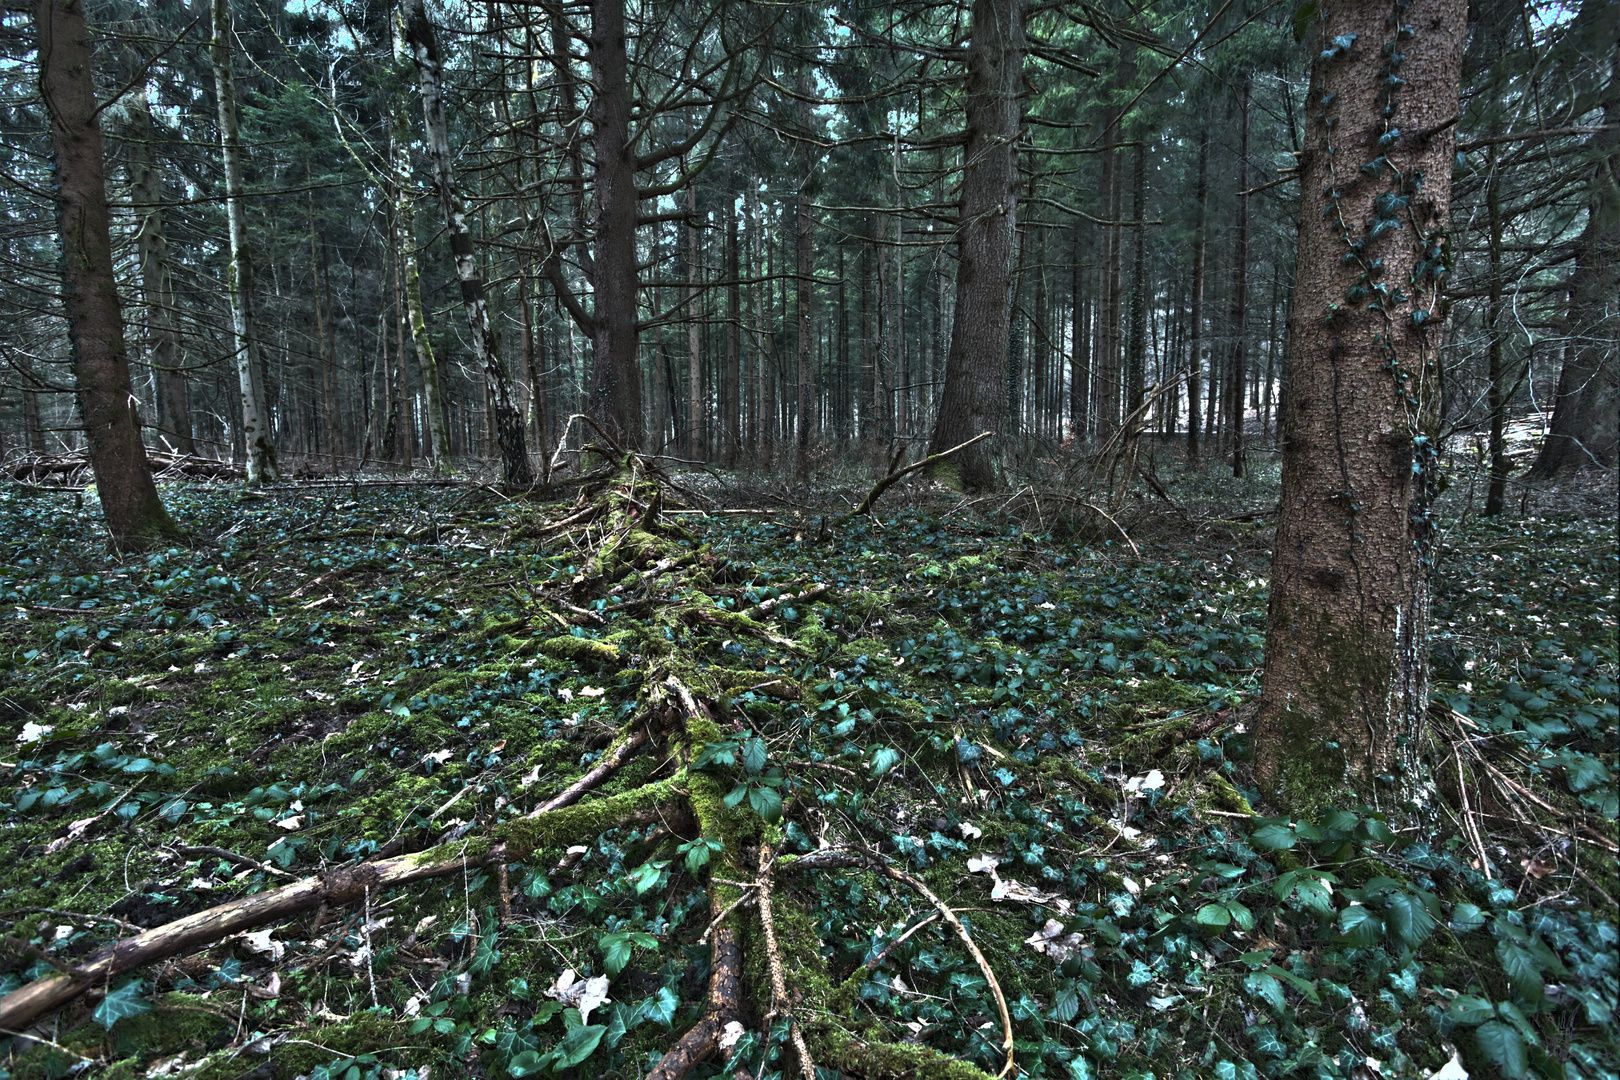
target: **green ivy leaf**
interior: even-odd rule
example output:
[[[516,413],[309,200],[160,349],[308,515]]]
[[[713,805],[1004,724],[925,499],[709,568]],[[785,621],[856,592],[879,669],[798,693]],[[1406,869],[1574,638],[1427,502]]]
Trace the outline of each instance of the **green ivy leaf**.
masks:
[[[872,753],[870,769],[874,776],[881,776],[890,770],[900,759],[900,755],[897,750],[886,747],[879,747]]]
[[[1051,1012],[1053,1017],[1060,1022],[1066,1023],[1074,1019],[1078,1012],[1079,1004],[1079,993],[1073,985],[1066,985],[1056,995],[1053,1002]]]
[[[1491,1019],[1495,1016],[1495,1008],[1489,1000],[1473,995],[1462,994],[1452,1001],[1448,1009],[1448,1014],[1451,1020],[1458,1025],[1472,1027]]]
[[[1244,986],[1249,992],[1265,1001],[1276,1013],[1281,1014],[1286,1006],[1284,991],[1281,983],[1272,975],[1262,972],[1247,974],[1244,979]]]
[[[1450,923],[1450,928],[1457,933],[1464,933],[1484,927],[1486,920],[1484,914],[1478,906],[1470,903],[1459,903],[1454,906]]]
[[[1339,925],[1342,942],[1355,947],[1367,947],[1377,944],[1384,936],[1385,929],[1383,921],[1377,913],[1360,904],[1353,904],[1340,912]]]
[[[143,985],[142,980],[134,979],[109,992],[93,1012],[91,1017],[105,1029],[110,1031],[117,1022],[149,1012],[152,1006],[142,997]]]
[[[1199,926],[1216,933],[1224,931],[1231,923],[1233,919],[1232,913],[1224,904],[1216,903],[1209,903],[1200,908],[1196,916],[1196,921]]]
[[[1387,927],[1401,943],[1411,948],[1416,948],[1431,936],[1438,923],[1420,897],[1411,892],[1403,891],[1388,895],[1383,904]]]
[[[742,762],[745,769],[750,775],[756,775],[764,770],[767,760],[767,750],[764,741],[756,736],[749,739],[742,744]]]
[[[551,1053],[556,1056],[555,1068],[559,1069],[576,1067],[594,1052],[607,1030],[606,1025],[584,1025],[569,1032],[562,1041]]]
[[[1528,1075],[1528,1065],[1526,1048],[1523,1038],[1512,1026],[1496,1020],[1490,1020],[1476,1029],[1474,1035],[1477,1045],[1486,1059],[1499,1068],[1502,1076],[1509,1080],[1524,1080]]]
[[[1541,965],[1531,951],[1513,941],[1502,940],[1497,943],[1496,951],[1503,970],[1516,989],[1525,997],[1533,1001],[1539,1001],[1545,994],[1544,982],[1541,976]]]
[[[1294,830],[1280,823],[1270,823],[1259,828],[1251,837],[1251,841],[1257,850],[1266,851],[1286,850],[1293,847],[1297,843],[1298,837]]]
[[[749,789],[748,796],[750,805],[768,822],[773,824],[780,821],[782,814],[782,798],[772,787],[758,786]]]

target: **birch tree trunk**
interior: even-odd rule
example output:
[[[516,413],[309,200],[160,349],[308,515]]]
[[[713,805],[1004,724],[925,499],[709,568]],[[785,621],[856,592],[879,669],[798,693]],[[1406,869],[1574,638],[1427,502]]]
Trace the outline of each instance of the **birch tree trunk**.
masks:
[[[138,548],[180,533],[158,497],[142,441],[132,390],[122,314],[116,288],[104,176],[102,139],[98,124],[88,30],[80,0],[40,0],[35,15],[42,94],[50,124],[57,222],[62,247],[63,299],[72,354],[76,404],[83,422],[98,498],[115,547]]]
[[[406,0],[405,35],[417,68],[423,106],[425,133],[434,185],[446,224],[474,354],[485,374],[501,461],[503,485],[510,489],[527,489],[534,483],[526,449],[523,418],[513,403],[510,377],[496,347],[484,284],[452,170],[443,86],[442,57],[423,0]]]
[[[1263,686],[1255,737],[1256,773],[1261,795],[1296,814],[1323,809],[1348,787],[1372,804],[1400,812],[1424,801],[1419,753],[1429,694],[1426,663],[1431,551],[1430,494],[1435,488],[1440,287],[1448,268],[1446,240],[1466,0],[1413,0],[1398,25],[1386,24],[1386,9],[1346,0],[1322,4],[1309,98],[1308,141],[1302,162],[1299,248],[1289,374],[1282,428],[1282,497],[1274,548]]]
[[[961,196],[957,290],[942,399],[929,445],[929,455],[941,453],[985,431],[1001,431],[1006,398],[1005,376],[1010,329],[1010,290],[1017,213],[1015,148],[1021,121],[1022,62],[1025,50],[1024,0],[973,0],[966,107],[967,138]],[[933,475],[967,491],[985,491],[997,483],[990,453],[980,441],[935,467]]]
[[[232,23],[228,0],[212,0],[213,35],[209,54],[214,71],[226,192],[231,259],[226,278],[231,302],[235,357],[243,419],[242,429],[247,483],[274,482],[279,476],[264,384],[264,371],[254,314],[254,279],[252,253],[247,231],[242,149],[239,132],[232,60]]]

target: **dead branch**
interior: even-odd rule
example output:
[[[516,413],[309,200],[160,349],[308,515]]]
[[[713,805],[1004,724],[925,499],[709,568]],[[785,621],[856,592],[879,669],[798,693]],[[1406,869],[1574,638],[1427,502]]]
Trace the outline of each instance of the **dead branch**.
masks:
[[[859,515],[869,513],[873,505],[882,494],[895,483],[909,474],[933,465],[982,440],[991,437],[993,433],[987,431],[945,451],[927,457],[909,466],[898,469],[893,468],[900,458],[897,456],[888,473],[877,481],[859,505],[840,520],[847,521]]]
[[[781,957],[776,938],[774,919],[771,903],[771,873],[774,861],[771,845],[768,840],[761,845],[759,856],[760,866],[758,881],[758,906],[772,992],[772,1003],[763,1025],[768,1031],[777,1017],[783,1015],[788,1016],[790,1037],[804,1080],[816,1080],[816,1069],[798,1021],[792,1014]]]

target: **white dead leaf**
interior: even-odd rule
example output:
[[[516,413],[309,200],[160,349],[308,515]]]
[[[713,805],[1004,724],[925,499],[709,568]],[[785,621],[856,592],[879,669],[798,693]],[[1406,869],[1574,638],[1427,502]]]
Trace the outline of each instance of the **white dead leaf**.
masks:
[[[967,868],[970,873],[994,873],[996,868],[1000,865],[1000,858],[992,854],[985,853],[970,857],[967,861]]]
[[[993,901],[1012,900],[1018,902],[1053,906],[1061,913],[1068,914],[1072,909],[1072,903],[1055,892],[1044,892],[1024,885],[1013,879],[1004,880],[997,877],[990,896]]]
[[[54,941],[59,943],[71,937],[75,928],[71,925],[59,925],[54,928]]]
[[[1165,775],[1159,770],[1155,769],[1142,776],[1132,777],[1123,784],[1127,793],[1138,794],[1145,791],[1161,789],[1165,786]]]
[[[256,954],[268,954],[272,961],[279,961],[285,953],[286,946],[281,942],[272,940],[273,929],[266,929],[261,931],[241,934],[240,940],[249,951]]]
[[[212,890],[215,886],[211,880],[197,876],[192,878],[188,886],[189,889],[203,891]]]
[[[205,673],[208,669],[206,662],[199,662],[194,665],[193,670],[193,674],[200,674]]]
[[[965,821],[959,824],[958,828],[964,839],[976,839],[982,837],[983,834],[981,829],[969,822]]]
[[[746,1030],[743,1024],[734,1020],[727,1023],[719,1039],[719,1049],[723,1051],[730,1051],[740,1039]]]
[[[449,749],[445,749],[440,751],[425,754],[421,760],[425,763],[431,761],[437,765],[442,765],[453,755],[453,751]]]
[[[557,696],[565,702],[571,702],[574,696],[574,692],[570,688],[564,687],[557,690]]]
[[[272,972],[270,977],[264,986],[249,985],[246,990],[254,998],[264,1000],[273,999],[279,997],[281,992],[281,980],[279,972]]]
[[[298,814],[291,817],[276,822],[277,827],[287,831],[295,831],[303,827],[304,823],[304,815]]]
[[[909,989],[899,974],[897,974],[892,977],[889,984],[891,989],[900,993],[908,993]]]
[[[403,1014],[406,1019],[414,1019],[420,1012],[423,1006],[429,1002],[428,994],[419,992],[410,998],[403,1007]]]
[[[439,921],[439,917],[434,915],[429,915],[419,920],[415,925],[413,929],[413,933],[419,936],[425,930],[431,927]]]
[[[1142,887],[1138,882],[1128,877],[1122,877],[1122,883],[1127,891],[1133,896],[1140,895]]]
[[[608,993],[609,979],[604,974],[582,982],[577,981],[577,974],[571,967],[561,972],[551,987],[544,991],[544,995],[560,1002],[565,1006],[574,1006],[579,1010],[582,1023],[587,1023],[590,1012],[609,1001]]]
[[[82,836],[89,826],[99,820],[101,815],[89,818],[76,820],[69,825],[68,832],[61,837],[53,840],[46,846],[46,854],[54,854],[76,841]]]
[[[591,686],[585,686],[579,692],[580,696],[586,698],[599,698],[604,696],[606,692],[605,689]]]
[[[374,931],[385,929],[395,921],[395,916],[389,916],[379,919],[368,920],[364,924],[365,931]]]
[[[581,857],[588,853],[590,849],[585,845],[575,845],[567,848],[565,854],[572,857]]]
[[[470,972],[462,972],[456,978],[454,982],[457,994],[464,996],[469,994],[472,981],[472,977]]]
[[[180,1053],[172,1057],[160,1059],[147,1066],[145,1076],[149,1078],[165,1078],[173,1075],[180,1070],[186,1061],[186,1053]]]
[[[540,775],[540,767],[537,763],[530,771],[522,776],[519,781],[520,788],[526,788],[538,782]]]
[[[1454,1050],[1449,1061],[1428,1076],[1427,1080],[1470,1080],[1470,1075],[1464,1067],[1459,1054]]]
[[[16,741],[22,743],[28,743],[40,741],[54,730],[54,725],[42,725],[32,721],[27,721],[23,726],[21,734],[17,737]]]

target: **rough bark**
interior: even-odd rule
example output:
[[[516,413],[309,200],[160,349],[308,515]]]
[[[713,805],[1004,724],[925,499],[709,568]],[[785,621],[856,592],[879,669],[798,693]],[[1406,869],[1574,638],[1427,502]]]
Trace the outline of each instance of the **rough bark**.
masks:
[[[426,326],[425,310],[422,298],[418,250],[415,234],[414,198],[415,194],[410,157],[410,144],[407,113],[403,102],[396,97],[393,103],[391,157],[394,212],[398,227],[406,308],[414,348],[422,381],[427,433],[433,471],[442,473],[448,465],[449,447],[442,377]],[[410,63],[410,48],[405,40],[402,20],[395,20],[395,65]]]
[[[1485,196],[1488,236],[1488,257],[1486,331],[1488,336],[1487,351],[1488,466],[1489,480],[1484,514],[1489,517],[1499,516],[1503,512],[1510,464],[1506,451],[1507,392],[1509,387],[1504,361],[1505,330],[1503,326],[1504,300],[1502,265],[1504,224],[1500,197],[1501,175],[1494,146],[1487,149],[1487,179]]]
[[[628,79],[624,0],[594,0],[588,50],[589,64],[596,92],[591,108],[595,157],[595,232],[593,261],[594,308],[592,334],[594,353],[588,413],[623,447],[638,448],[641,442],[641,381],[637,361],[637,272],[635,236],[638,200],[635,182],[635,157],[628,138],[631,101]]]
[[[701,461],[705,455],[703,432],[703,406],[704,400],[702,370],[701,327],[698,315],[701,290],[700,247],[700,230],[697,215],[697,193],[695,182],[687,188],[686,199],[688,218],[685,229],[687,273],[687,304],[685,312],[687,323],[688,443],[686,449],[688,458]]]
[[[324,258],[315,223],[313,192],[309,192],[307,200],[311,263],[311,285],[322,387],[328,456],[333,472],[338,469],[339,442],[336,398],[334,384],[332,359],[327,332],[327,308],[323,303]]]
[[[425,133],[434,186],[446,224],[473,350],[486,377],[502,465],[503,484],[510,489],[527,489],[534,481],[526,450],[523,418],[513,403],[510,377],[496,346],[483,279],[453,174],[443,88],[442,56],[423,0],[407,0],[405,36],[417,68],[423,104]]]
[[[103,166],[103,142],[97,123],[92,61],[83,5],[77,0],[41,0],[35,13],[40,63],[40,85],[50,123],[57,222],[62,251],[63,299],[71,349],[76,405],[84,426],[97,493],[113,543],[120,548],[139,548],[179,532],[158,497],[141,437],[139,419],[134,406],[122,313],[116,289]]]
[[[1309,137],[1301,168],[1302,205],[1288,393],[1284,411],[1282,500],[1275,539],[1264,678],[1256,732],[1256,772],[1262,795],[1292,809],[1320,808],[1348,786],[1378,805],[1399,811],[1421,798],[1418,750],[1427,697],[1426,641],[1432,537],[1428,504],[1435,477],[1435,382],[1454,133],[1467,0],[1415,0],[1397,26],[1386,26],[1386,11],[1343,0],[1323,4],[1309,99]]]
[[[1148,327],[1148,290],[1146,260],[1145,199],[1146,195],[1145,150],[1144,140],[1138,139],[1134,153],[1132,210],[1133,258],[1130,303],[1130,346],[1126,384],[1126,413],[1134,412],[1141,406],[1144,394]]]
[[[1203,334],[1208,198],[1208,163],[1210,140],[1208,124],[1200,126],[1197,188],[1196,193],[1197,211],[1192,256],[1193,262],[1190,307],[1190,351],[1188,373],[1188,399],[1189,411],[1186,453],[1189,461],[1196,461],[1199,454],[1199,438],[1202,416],[1201,376],[1203,361]]]
[[[808,480],[810,461],[812,336],[812,278],[814,266],[813,225],[810,208],[815,184],[815,148],[809,137],[812,116],[808,102],[801,98],[796,107],[796,121],[804,138],[798,146],[799,164],[795,202],[795,320],[796,359],[795,472],[800,482]],[[800,69],[799,92],[807,97],[811,90],[807,69]]]
[[[729,198],[725,207],[726,225],[725,249],[727,285],[727,315],[725,367],[721,390],[722,415],[720,428],[723,464],[729,468],[737,467],[740,448],[741,354],[741,297],[739,253],[738,214]]]
[[[231,302],[235,357],[240,397],[247,483],[272,482],[280,478],[269,420],[263,363],[255,319],[253,255],[247,229],[243,168],[243,152],[239,132],[232,57],[232,22],[228,0],[212,0],[212,38],[209,55],[214,71],[232,260],[227,271],[227,286]]]
[[[1006,360],[1010,329],[1010,288],[1017,212],[1015,146],[1021,120],[1022,61],[1026,47],[1023,0],[975,0],[972,11],[966,104],[967,137],[961,193],[957,290],[942,398],[929,445],[929,454],[939,453],[984,431],[1000,431],[1004,417]],[[934,468],[933,475],[970,492],[990,490],[997,483],[990,453],[982,442]]]
[[[1087,316],[1089,299],[1084,295],[1084,263],[1082,257],[1082,227],[1077,225],[1074,229],[1072,241],[1071,290],[1071,339],[1069,417],[1071,437],[1079,441],[1085,438],[1088,420],[1091,330]]]
[[[1247,326],[1249,295],[1248,280],[1249,224],[1249,195],[1239,195],[1233,259],[1233,291],[1231,305],[1232,344],[1229,360],[1226,390],[1233,477],[1243,477],[1245,465],[1244,428],[1244,392],[1247,380]],[[1251,82],[1245,78],[1240,89],[1240,143],[1237,184],[1239,192],[1247,192],[1249,185],[1248,155],[1249,150]]]
[[[1620,458],[1620,59],[1611,54],[1610,71],[1602,101],[1605,129],[1592,137],[1589,152],[1594,160],[1587,225],[1580,238],[1575,269],[1570,277],[1567,321],[1568,345],[1548,436],[1531,469],[1531,476],[1542,480],[1589,464],[1612,469]],[[1596,39],[1613,41],[1620,24],[1620,10],[1611,5],[1601,8],[1601,30]]]
[[[133,89],[129,96],[130,133],[134,148],[130,169],[130,193],[137,220],[136,244],[141,271],[143,298],[147,313],[150,365],[154,373],[158,431],[176,453],[189,456],[195,453],[187,377],[182,369],[175,325],[176,311],[162,203],[162,184],[155,153],[156,130],[151,116],[144,84]]]

